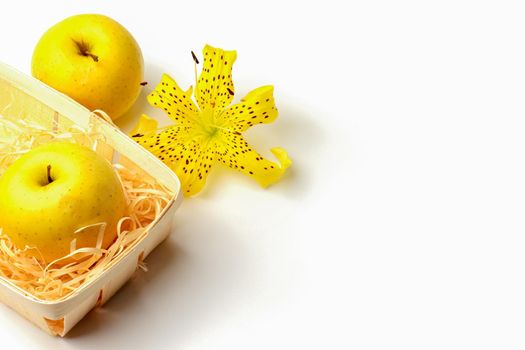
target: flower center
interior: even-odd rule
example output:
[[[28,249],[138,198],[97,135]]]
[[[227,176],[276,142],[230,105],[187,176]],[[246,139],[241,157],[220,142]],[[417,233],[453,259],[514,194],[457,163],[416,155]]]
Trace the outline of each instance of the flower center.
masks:
[[[207,130],[207,134],[209,138],[213,138],[217,133],[219,130],[219,128],[210,125]]]
[[[214,110],[208,109],[201,112],[201,118],[199,118],[198,124],[203,134],[204,134],[210,139],[216,136],[223,128],[217,125],[216,124],[214,116]]]

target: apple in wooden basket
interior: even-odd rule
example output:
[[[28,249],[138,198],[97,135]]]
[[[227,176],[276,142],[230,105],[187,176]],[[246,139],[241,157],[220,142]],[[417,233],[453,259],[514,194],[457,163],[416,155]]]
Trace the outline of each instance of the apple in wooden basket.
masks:
[[[122,185],[117,175],[109,162],[94,151],[81,145],[64,142],[53,142],[35,148],[19,158],[9,167],[0,179],[0,227],[11,239],[17,248],[22,249],[27,246],[37,248],[40,254],[35,250],[35,256],[42,256],[47,263],[70,253],[70,244],[75,238],[77,247],[96,247],[101,225],[96,225],[75,233],[80,228],[99,223],[106,223],[102,244],[102,248],[107,248],[115,239],[117,230],[116,225],[125,213],[126,201]]]
[[[131,34],[120,24],[107,16],[94,14],[84,14],[70,17],[54,25],[41,37],[34,50],[32,61],[32,72],[33,76],[69,96],[91,110],[102,109],[113,119],[118,118],[131,107],[139,95],[143,78],[143,57],[139,46]]]

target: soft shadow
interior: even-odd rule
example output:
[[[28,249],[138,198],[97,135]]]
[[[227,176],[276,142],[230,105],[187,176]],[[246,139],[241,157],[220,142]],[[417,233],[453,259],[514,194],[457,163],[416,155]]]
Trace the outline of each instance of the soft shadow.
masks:
[[[118,322],[118,317],[116,317],[116,313],[125,311],[134,301],[139,300],[141,294],[147,293],[148,285],[154,278],[159,278],[162,274],[164,269],[172,264],[176,264],[177,259],[184,259],[184,253],[180,247],[169,238],[161,244],[147,257],[146,262],[148,269],[146,273],[141,270],[137,270],[130,280],[111,298],[101,307],[94,309],[67,334],[66,338],[79,338],[90,334],[94,334],[99,330],[111,327],[112,320]]]
[[[187,342],[197,333],[214,327],[223,320],[224,314],[235,308],[239,301],[239,297],[248,294],[250,279],[257,275],[257,271],[247,270],[245,262],[249,260],[250,249],[242,244],[238,239],[234,224],[216,214],[213,205],[197,200],[185,201],[176,217],[174,233],[145,260],[150,271],[145,273],[141,271],[101,308],[94,310],[69,333],[65,340],[70,345],[80,349],[107,348],[121,348],[124,344],[139,349],[156,349],[165,347],[164,339],[170,339],[171,346],[182,345]],[[195,220],[200,217],[207,220]]]

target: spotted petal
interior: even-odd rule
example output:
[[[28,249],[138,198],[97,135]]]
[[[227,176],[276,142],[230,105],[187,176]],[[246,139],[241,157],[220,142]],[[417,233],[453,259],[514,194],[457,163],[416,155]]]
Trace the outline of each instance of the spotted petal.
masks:
[[[208,174],[216,160],[215,151],[209,147],[209,144],[192,138],[192,140],[185,149],[180,151],[181,157],[185,156],[175,163],[172,163],[181,182],[183,191],[186,196],[192,196],[200,192],[204,186]]]
[[[223,132],[219,141],[217,141],[217,159],[231,168],[235,169],[244,173],[255,179],[261,186],[266,187],[276,182],[281,178],[285,171],[292,163],[286,151],[281,148],[274,148],[270,150],[278,160],[280,164],[269,161],[256,152],[244,139],[241,135],[231,132]]]
[[[231,106],[217,118],[217,123],[230,130],[238,132],[243,132],[253,125],[265,123],[271,123],[277,118],[278,112],[276,108],[273,96],[273,86],[262,86],[250,92],[242,99],[240,103]]]
[[[169,75],[163,74],[161,82],[157,85],[153,91],[149,94],[147,98],[151,105],[164,110],[173,121],[186,124],[191,123],[198,118],[198,110],[192,99],[192,88],[190,87],[187,91],[183,91]]]
[[[198,80],[195,95],[197,102],[202,111],[216,111],[220,112],[226,108],[232,101],[234,92],[234,88],[232,78],[232,66],[236,59],[236,51],[226,51],[206,45],[203,50],[203,54],[204,58],[202,70]]]

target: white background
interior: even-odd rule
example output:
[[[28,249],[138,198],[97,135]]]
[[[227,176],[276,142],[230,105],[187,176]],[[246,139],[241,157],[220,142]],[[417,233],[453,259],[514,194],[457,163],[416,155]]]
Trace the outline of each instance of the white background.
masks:
[[[521,1],[410,1],[302,2],[271,1],[241,2],[200,0],[160,2],[44,1],[39,2],[13,1],[2,7],[0,60],[29,73],[32,50],[41,34],[54,23],[76,13],[95,12],[107,14],[125,25],[141,44],[146,62],[146,77],[150,90],[167,71],[184,87],[194,82],[190,49],[198,53],[205,43],[239,51],[233,75],[239,97],[262,84],[274,84],[280,117],[274,124],[252,128],[246,135],[251,143],[265,155],[272,146],[285,146],[295,163],[285,180],[265,191],[252,181],[227,169],[216,168],[201,196],[184,202],[176,216],[173,235],[148,258],[149,273],[140,273],[101,309],[90,313],[65,339],[51,338],[6,307],[0,305],[0,342],[2,349],[285,349],[516,349],[525,347],[525,218],[525,11]],[[143,95],[139,104],[119,124],[127,131],[144,110],[161,119],[162,114],[147,107]]]

